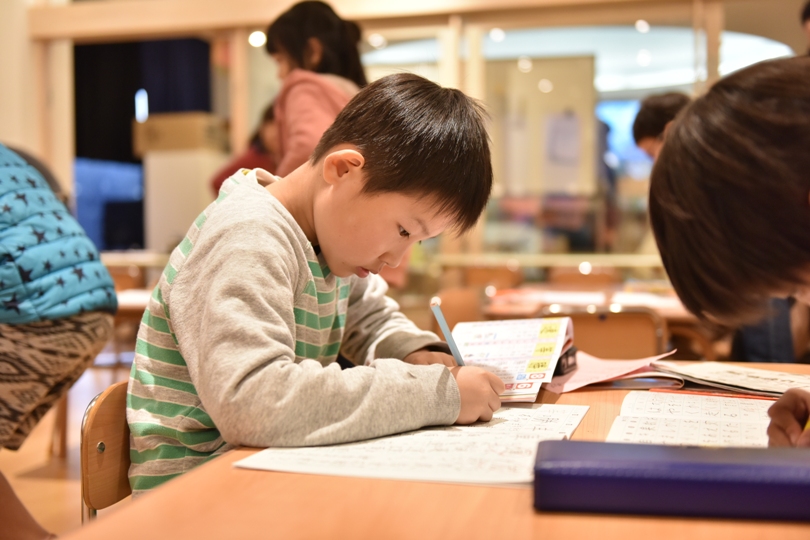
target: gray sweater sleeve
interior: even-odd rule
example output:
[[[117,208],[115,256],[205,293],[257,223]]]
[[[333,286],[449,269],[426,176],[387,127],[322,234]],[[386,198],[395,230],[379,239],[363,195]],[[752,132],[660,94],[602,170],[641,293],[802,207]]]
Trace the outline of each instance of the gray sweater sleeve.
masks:
[[[460,409],[459,390],[450,372],[442,365],[413,366],[391,358],[379,358],[366,365],[343,371],[336,363],[325,367],[313,359],[295,363],[295,322],[293,308],[307,262],[297,232],[273,211],[256,209],[255,216],[239,212],[215,212],[208,220],[203,231],[165,296],[177,342],[203,406],[227,443],[259,447],[317,445],[340,443],[455,422]],[[409,348],[406,334],[394,330],[409,327],[392,312],[393,306],[377,296],[373,287],[354,286],[351,300],[358,312],[351,315],[350,348],[355,356],[397,356]],[[417,349],[434,335],[411,331]]]
[[[431,332],[422,331],[399,310],[399,305],[386,294],[388,287],[384,280],[375,274],[364,279],[353,277],[352,285],[346,322],[346,331],[340,352],[356,364],[369,364],[377,358],[393,358],[402,359],[410,353],[428,346],[450,353],[444,342]]]

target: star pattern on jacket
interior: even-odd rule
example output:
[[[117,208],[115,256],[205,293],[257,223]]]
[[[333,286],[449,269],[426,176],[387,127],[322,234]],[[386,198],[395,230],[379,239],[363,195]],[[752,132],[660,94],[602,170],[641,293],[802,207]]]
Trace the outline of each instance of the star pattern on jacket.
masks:
[[[3,301],[4,309],[8,311],[14,310],[20,315],[20,308],[19,310],[20,303],[17,299],[17,295],[18,294],[14,293],[11,299]]]

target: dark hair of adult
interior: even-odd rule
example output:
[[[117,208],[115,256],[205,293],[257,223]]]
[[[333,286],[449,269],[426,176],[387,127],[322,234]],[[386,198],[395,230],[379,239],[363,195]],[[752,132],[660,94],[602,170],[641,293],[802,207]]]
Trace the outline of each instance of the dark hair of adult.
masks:
[[[350,101],[322,137],[311,158],[313,165],[337,145],[347,143],[355,145],[364,156],[366,181],[363,192],[367,194],[394,192],[432,199],[438,212],[453,216],[458,233],[464,232],[476,223],[488,200],[492,185],[492,170],[488,135],[486,129],[486,113],[481,105],[458,90],[441,87],[417,75],[402,73],[385,77],[367,86]]]
[[[801,20],[802,24],[805,24],[809,19],[810,21],[810,1],[808,1],[805,5],[802,11],[801,16]]]
[[[689,96],[676,92],[650,96],[643,100],[633,125],[633,134],[635,142],[639,143],[642,139],[649,138],[659,139],[663,136],[667,124],[673,120],[681,110],[687,106],[691,100]]]
[[[727,326],[751,321],[766,314],[769,296],[788,296],[797,286],[806,285],[807,277],[802,275],[810,265],[810,150],[810,57],[797,57],[760,63],[735,73],[715,84],[708,92],[683,111],[669,131],[652,173],[649,206],[651,223],[666,271],[685,307],[702,319],[709,315]]]
[[[316,73],[333,74],[351,80],[361,88],[367,84],[358,49],[361,33],[359,26],[354,22],[341,19],[328,4],[318,1],[305,1],[294,5],[270,24],[267,33],[266,50],[271,54],[282,52],[287,53],[297,68],[307,68],[305,59],[309,51],[309,39],[316,38],[322,44],[322,54],[319,64],[310,69]]]

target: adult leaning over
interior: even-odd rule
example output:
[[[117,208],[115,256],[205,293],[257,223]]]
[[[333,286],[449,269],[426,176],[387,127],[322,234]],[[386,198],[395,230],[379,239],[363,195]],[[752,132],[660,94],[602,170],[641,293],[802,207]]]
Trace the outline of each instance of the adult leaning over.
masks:
[[[100,261],[97,250],[77,222],[55,195],[41,174],[19,155],[0,144],[0,448],[18,450],[33,428],[57,400],[66,393],[105,345],[112,333],[113,315],[117,307],[113,280]],[[46,538],[48,534],[25,509],[4,476],[0,474],[0,529],[11,538]]]

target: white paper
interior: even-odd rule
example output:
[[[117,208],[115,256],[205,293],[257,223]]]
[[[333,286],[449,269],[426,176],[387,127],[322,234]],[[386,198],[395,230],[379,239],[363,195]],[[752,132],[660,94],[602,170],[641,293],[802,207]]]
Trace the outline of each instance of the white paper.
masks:
[[[701,362],[690,365],[680,365],[667,362],[654,362],[654,366],[659,369],[694,379],[698,379],[717,386],[748,389],[764,393],[780,395],[790,388],[801,388],[810,391],[810,375],[804,375],[745,367],[736,366],[715,362]]]
[[[644,367],[649,366],[651,362],[672,354],[672,352],[654,357],[632,360],[603,360],[581,351],[577,351],[577,368],[568,374],[554,377],[551,382],[546,384],[545,388],[556,393],[569,392],[588,385],[616,378],[630,373]]]
[[[588,406],[543,404],[522,408],[503,408],[496,412],[492,421],[468,426],[453,426],[423,429],[394,436],[335,446],[296,448],[269,448],[235,463],[238,467],[286,472],[424,481],[487,484],[511,484],[532,482],[533,468],[538,442],[542,440],[559,440],[571,436],[588,410]]]
[[[573,330],[570,318],[557,318],[528,319],[482,322],[458,323],[453,330],[453,336],[466,365],[482,367],[496,374],[505,384],[505,391],[501,396],[501,402],[534,402],[543,382],[550,381],[561,353],[573,343]]]
[[[680,393],[634,391],[629,393],[623,402],[620,416],[615,420],[607,437],[607,442],[620,442],[707,446],[766,447],[768,442],[766,429],[770,421],[766,411],[773,404],[771,400],[709,396]]]

